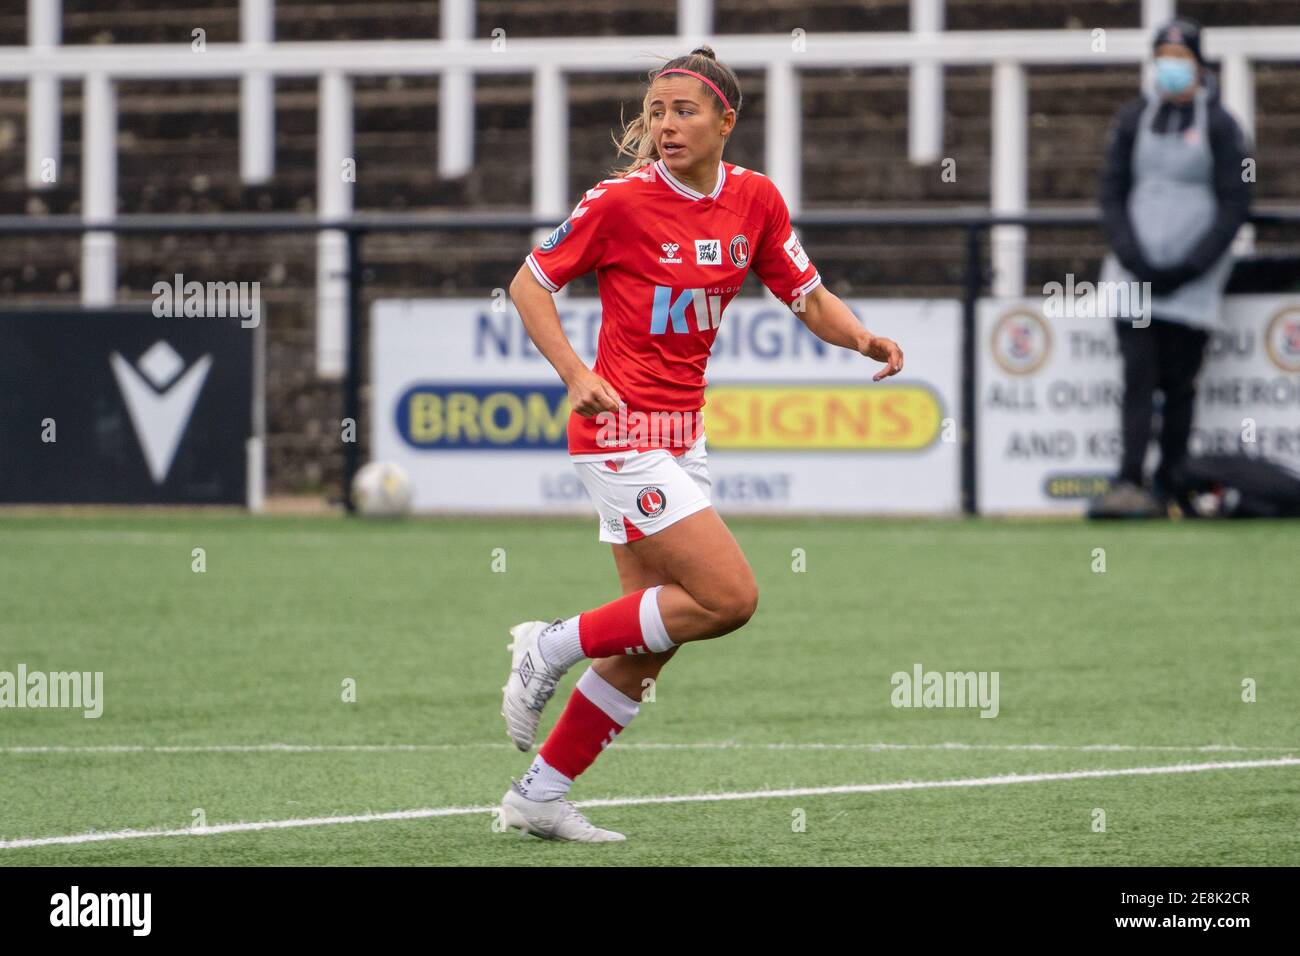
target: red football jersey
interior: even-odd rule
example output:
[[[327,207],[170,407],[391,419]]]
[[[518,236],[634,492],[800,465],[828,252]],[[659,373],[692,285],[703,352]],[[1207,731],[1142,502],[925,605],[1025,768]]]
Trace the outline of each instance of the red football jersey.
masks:
[[[822,282],[792,229],[788,208],[777,187],[762,174],[720,161],[716,187],[706,196],[674,178],[661,159],[618,179],[606,179],[588,191],[565,221],[528,255],[526,262],[538,282],[553,293],[580,275],[596,270],[602,313],[594,372],[609,382],[627,406],[628,427],[619,436],[625,444],[610,446],[612,417],[571,415],[568,424],[569,453],[579,459],[599,459],[610,451],[662,447],[678,455],[690,447],[702,432],[706,364],[726,306],[737,294],[751,266],[764,284],[787,306]],[[645,420],[657,412],[679,413],[673,427],[636,429],[638,411]]]

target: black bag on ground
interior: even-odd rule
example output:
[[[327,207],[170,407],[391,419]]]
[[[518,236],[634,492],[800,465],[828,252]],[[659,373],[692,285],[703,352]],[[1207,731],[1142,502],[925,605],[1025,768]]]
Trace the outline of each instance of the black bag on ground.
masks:
[[[1207,517],[1260,518],[1300,517],[1300,477],[1277,464],[1262,458],[1242,455],[1209,455],[1200,457],[1188,457],[1176,471],[1172,482],[1176,498],[1185,509],[1193,502],[1195,496],[1212,496],[1210,508],[1196,507],[1195,512]]]

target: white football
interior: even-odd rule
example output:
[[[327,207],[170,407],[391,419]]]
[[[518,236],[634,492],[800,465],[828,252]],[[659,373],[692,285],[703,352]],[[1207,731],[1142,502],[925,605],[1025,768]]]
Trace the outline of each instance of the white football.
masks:
[[[359,470],[353,482],[353,501],[359,514],[374,517],[394,517],[405,515],[411,508],[411,483],[408,475],[403,468],[391,462],[370,462]]]

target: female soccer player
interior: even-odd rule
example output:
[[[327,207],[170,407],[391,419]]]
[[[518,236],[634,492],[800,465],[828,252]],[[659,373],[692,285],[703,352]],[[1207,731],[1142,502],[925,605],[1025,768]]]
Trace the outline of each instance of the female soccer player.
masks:
[[[595,827],[563,795],[637,713],[643,689],[683,643],[719,637],[743,627],[757,608],[757,587],[752,570],[732,534],[712,507],[702,420],[706,363],[724,311],[751,269],[822,340],[884,363],[874,381],[899,373],[904,357],[895,342],[870,334],[841,300],[827,290],[792,229],[787,205],[770,179],[720,159],[742,103],[737,77],[706,45],[654,72],[641,112],[624,130],[618,151],[635,159],[586,193],[565,222],[529,254],[509,290],[531,339],[569,388],[569,455],[600,514],[599,539],[610,543],[624,596],[602,606],[555,622],[531,621],[511,627],[513,659],[501,707],[510,737],[522,752],[532,749],[541,713],[564,672],[584,658],[592,659],[534,762],[504,795],[500,814],[506,827],[553,839],[599,842],[623,840],[624,835]],[[596,271],[603,315],[594,369],[586,368],[564,334],[552,295],[577,276]]]

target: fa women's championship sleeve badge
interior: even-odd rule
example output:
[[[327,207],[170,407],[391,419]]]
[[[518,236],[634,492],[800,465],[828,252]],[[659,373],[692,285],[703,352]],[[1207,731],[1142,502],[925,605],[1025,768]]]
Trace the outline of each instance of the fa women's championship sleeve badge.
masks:
[[[562,242],[568,235],[572,228],[572,219],[567,219],[559,226],[541,243],[540,248],[543,251],[549,251]]]
[[[746,236],[741,234],[734,237],[730,242],[729,247],[729,251],[732,262],[737,268],[742,267],[747,263],[749,256],[749,244]]]

